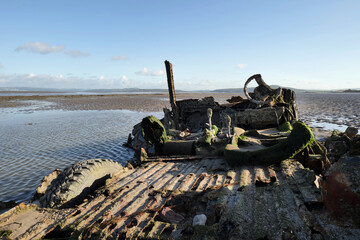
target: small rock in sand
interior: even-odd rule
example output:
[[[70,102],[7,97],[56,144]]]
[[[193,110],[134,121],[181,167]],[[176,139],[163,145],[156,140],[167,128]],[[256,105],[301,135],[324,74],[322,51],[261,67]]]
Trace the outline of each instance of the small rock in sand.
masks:
[[[193,226],[197,225],[201,225],[204,226],[207,220],[207,218],[205,214],[201,214],[194,216],[193,220],[193,224],[192,224]]]
[[[170,208],[168,207],[164,207],[162,211],[160,213],[160,218],[165,221],[174,224],[174,223],[176,224],[180,223],[184,218],[183,216],[175,212]]]
[[[349,138],[353,138],[358,132],[358,129],[354,127],[348,127],[345,131],[345,136],[346,134]]]

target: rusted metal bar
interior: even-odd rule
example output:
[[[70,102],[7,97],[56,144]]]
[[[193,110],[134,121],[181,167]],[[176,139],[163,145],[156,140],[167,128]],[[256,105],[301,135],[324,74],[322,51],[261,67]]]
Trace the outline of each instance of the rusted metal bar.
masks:
[[[203,159],[203,156],[197,156],[183,155],[185,156],[180,155],[179,156],[159,157],[160,156],[153,157],[149,157],[143,160],[142,162],[164,162],[181,161],[185,161],[198,160]]]
[[[167,60],[165,60],[165,65],[166,69],[168,86],[170,101],[174,118],[175,125],[176,129],[179,129],[179,124],[178,120],[179,116],[178,109],[176,103],[176,98],[174,85],[174,81],[172,68],[172,64]]]

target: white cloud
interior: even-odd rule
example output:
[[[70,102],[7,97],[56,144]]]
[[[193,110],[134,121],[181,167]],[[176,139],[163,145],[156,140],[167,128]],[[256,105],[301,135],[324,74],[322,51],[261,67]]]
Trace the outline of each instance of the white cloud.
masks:
[[[109,77],[105,75],[93,75],[85,74],[77,75],[66,73],[58,73],[53,75],[49,74],[34,73],[18,74],[4,74],[0,72],[0,81],[1,87],[21,87],[44,88],[50,88],[65,89],[69,88],[90,89],[116,89],[130,87],[153,88],[166,88],[166,80],[159,78],[155,81],[150,81],[131,79],[125,75],[121,75],[117,77]]]
[[[241,63],[242,64],[237,64],[237,66],[239,69],[243,69],[245,66],[245,64]]]
[[[60,52],[62,52],[66,49],[64,45],[55,46],[51,46],[49,43],[45,42],[28,42],[16,48],[15,51],[19,52],[20,51],[26,51],[34,53],[45,54]],[[65,53],[70,56],[75,58],[79,57],[83,57],[90,56],[90,53],[82,51],[76,50],[72,50],[70,51],[66,51]]]
[[[56,46],[52,46],[48,43],[44,42],[27,42],[27,43],[16,48],[15,51],[26,51],[34,53],[45,54],[60,52],[64,50],[65,46],[63,45]]]
[[[130,81],[127,76],[123,75],[122,77],[121,75],[121,82],[123,86],[128,86],[130,83]]]
[[[98,87],[101,88],[123,88],[128,86],[131,82],[128,78],[127,76],[123,75],[119,78],[105,78],[104,76],[100,76],[98,79]]]
[[[164,75],[165,72],[162,70],[157,70],[152,72],[151,71],[151,76],[160,76]]]
[[[146,67],[141,70],[134,73],[137,73],[135,74],[142,75],[149,75],[149,71]]]
[[[77,83],[81,79],[74,77],[66,77],[62,74],[54,76],[55,75],[28,73],[30,74],[0,74],[0,79],[2,83],[9,87],[25,87],[56,88],[61,88],[74,87],[68,85],[72,83]]]
[[[164,75],[165,72],[163,70],[149,71],[145,66],[142,70],[135,72],[137,75],[150,76],[160,76]]]
[[[119,55],[121,56],[114,56],[110,59],[113,61],[127,60],[128,59],[127,56],[123,55]]]
[[[2,70],[3,66],[0,62],[0,70],[1,68]]]
[[[71,51],[67,51],[66,54],[70,56],[75,58],[80,57],[86,57],[91,55],[87,52],[85,52],[77,50],[73,50]]]

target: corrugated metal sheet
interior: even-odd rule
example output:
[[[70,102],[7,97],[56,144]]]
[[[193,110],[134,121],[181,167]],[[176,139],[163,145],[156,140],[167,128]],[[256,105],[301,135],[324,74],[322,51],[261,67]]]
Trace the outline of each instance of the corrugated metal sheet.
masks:
[[[78,231],[82,238],[107,238],[111,239],[134,238],[154,238],[167,239],[172,238],[223,239],[339,239],[344,237],[348,239],[356,239],[360,234],[359,229],[351,229],[334,222],[327,214],[322,204],[320,191],[314,183],[316,176],[312,171],[305,169],[299,162],[292,160],[283,161],[280,166],[269,167],[255,166],[246,166],[238,168],[229,168],[224,160],[220,159],[209,158],[204,160],[165,162],[149,162],[137,168],[129,170],[114,177],[108,181],[107,186],[100,191],[97,196],[83,204],[74,210],[30,210],[40,212],[39,216],[43,217],[50,214],[62,214],[60,227],[55,228],[59,221],[48,222],[26,233],[19,239],[30,239],[35,236],[44,236],[47,232],[69,234]],[[170,207],[173,211],[183,216],[184,220],[178,224],[165,222],[161,217],[160,213],[164,206]],[[207,218],[206,226],[192,226],[192,219],[197,214],[205,214]],[[18,213],[14,212],[1,216],[0,227],[13,222]]]

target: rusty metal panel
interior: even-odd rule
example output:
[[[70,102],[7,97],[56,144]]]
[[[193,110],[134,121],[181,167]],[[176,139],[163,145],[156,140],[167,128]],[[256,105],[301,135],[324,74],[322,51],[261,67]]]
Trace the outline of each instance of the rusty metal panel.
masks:
[[[244,126],[252,128],[257,128],[261,129],[265,127],[266,126],[278,126],[281,122],[281,118],[285,111],[285,107],[268,107],[270,108],[252,109],[247,109],[243,111],[241,111],[235,112],[234,122],[236,126]]]
[[[306,239],[321,237],[327,239],[336,238],[344,234],[354,239],[360,234],[359,229],[342,228],[331,223],[322,210],[322,204],[317,187],[313,181],[314,173],[294,160],[283,161],[281,165],[269,167],[261,166],[246,166],[232,169],[222,164],[221,159],[206,159],[194,161],[165,163],[150,162],[110,179],[104,189],[91,199],[74,209],[66,210],[34,209],[30,212],[26,210],[0,215],[0,230],[7,226],[21,221],[22,214],[34,214],[40,219],[44,219],[43,223],[36,224],[32,227],[23,225],[23,230],[18,232],[19,239],[41,238],[61,225],[61,230],[72,229],[75,233],[82,234],[84,239],[99,238],[142,238],[179,239],[189,237],[197,238],[201,232],[205,236],[228,238],[248,238],[287,239],[291,238]],[[173,223],[167,222],[160,218],[160,213],[165,206],[170,208],[185,219],[179,223]],[[191,226],[193,217],[201,212],[207,216],[206,226],[201,227]],[[56,216],[62,216],[60,222]]]

